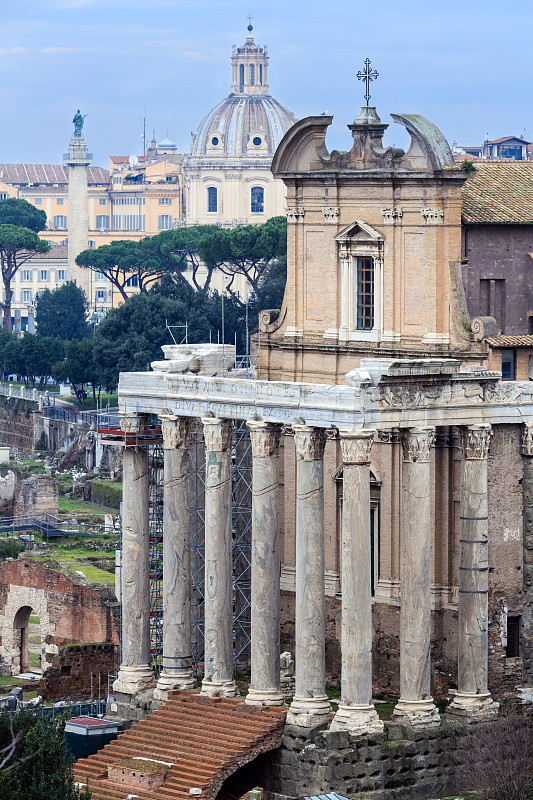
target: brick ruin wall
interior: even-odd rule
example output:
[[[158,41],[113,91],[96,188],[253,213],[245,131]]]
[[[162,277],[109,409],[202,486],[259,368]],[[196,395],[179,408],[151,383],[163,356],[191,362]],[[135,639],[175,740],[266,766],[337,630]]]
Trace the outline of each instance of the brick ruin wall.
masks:
[[[15,626],[17,615],[22,609],[29,609],[39,617],[43,656],[43,669],[50,664],[65,644],[109,642],[119,646],[120,618],[120,607],[112,591],[106,587],[98,590],[76,583],[61,572],[41,566],[27,557],[16,561],[0,564],[0,674],[17,674],[21,670],[20,631]]]
[[[94,644],[66,645],[62,647],[57,655],[52,656],[52,664],[45,672],[39,686],[39,693],[45,701],[69,700],[76,700],[100,696],[105,699],[108,687],[108,676],[116,674],[119,664],[119,647],[111,642]]]

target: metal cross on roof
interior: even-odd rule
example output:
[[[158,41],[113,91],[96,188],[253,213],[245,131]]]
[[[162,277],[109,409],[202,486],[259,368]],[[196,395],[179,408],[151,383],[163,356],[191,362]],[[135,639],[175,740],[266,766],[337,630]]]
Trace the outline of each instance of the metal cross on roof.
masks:
[[[359,70],[356,77],[360,80],[365,80],[365,85],[366,91],[364,96],[366,101],[367,107],[371,96],[369,90],[370,82],[378,78],[379,74],[376,70],[371,70],[370,65],[371,63],[369,58],[366,58],[364,63],[365,67],[364,71]]]
[[[250,15],[248,15],[249,27],[248,26],[249,31],[252,26],[252,21],[253,17]]]

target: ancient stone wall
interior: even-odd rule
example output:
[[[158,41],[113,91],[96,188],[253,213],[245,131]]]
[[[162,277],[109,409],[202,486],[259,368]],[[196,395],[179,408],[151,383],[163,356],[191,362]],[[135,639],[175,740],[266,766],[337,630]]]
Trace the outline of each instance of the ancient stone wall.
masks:
[[[0,564],[0,673],[5,674],[19,674],[27,659],[21,649],[21,641],[27,643],[27,629],[30,612],[39,617],[43,657],[43,669],[52,662],[52,657],[58,654],[60,647],[68,643],[91,642],[111,642],[118,645],[120,628],[119,605],[111,591],[107,587],[98,590],[79,585],[61,572],[46,568],[28,558]]]
[[[67,645],[61,648],[59,654],[52,657],[52,664],[45,672],[40,684],[39,692],[45,701],[55,701],[61,699],[85,699],[91,696],[97,697],[99,686],[102,698],[106,696],[108,685],[108,675],[115,674],[118,669],[118,645],[109,642],[94,644]]]
[[[37,410],[37,403],[12,397],[0,396],[0,443],[15,449],[24,454],[29,454],[33,451],[34,431],[33,411]]]
[[[55,477],[42,475],[38,475],[19,481],[16,487],[13,515],[17,517],[30,516],[40,517],[49,514],[56,517],[58,513],[58,483]]]

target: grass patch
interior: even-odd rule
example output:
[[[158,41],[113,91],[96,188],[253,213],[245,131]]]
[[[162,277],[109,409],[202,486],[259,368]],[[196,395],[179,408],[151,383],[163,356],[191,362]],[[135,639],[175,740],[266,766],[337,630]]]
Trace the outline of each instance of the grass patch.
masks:
[[[84,411],[93,410],[97,408],[97,405],[93,402],[92,391],[87,390],[88,396],[83,405],[76,401],[74,397],[72,399],[73,405],[77,410]],[[118,407],[118,394],[107,394],[102,393],[100,396],[100,401],[99,405],[100,409],[105,409],[108,403],[110,408]]]
[[[31,681],[24,679],[19,678],[15,676],[10,676],[0,675],[0,687],[4,688],[5,687],[13,688],[16,687],[24,687],[31,685]]]
[[[390,720],[391,716],[398,701],[398,697],[383,696],[379,695],[374,699],[382,701],[375,704],[375,708],[377,712],[380,719],[384,721]]]
[[[49,566],[49,562],[53,560],[74,577],[77,572],[82,572],[86,579],[96,584],[114,586],[115,580],[114,573],[100,568],[91,563],[93,559],[95,560],[107,558],[114,554],[114,549],[89,550],[81,545],[66,547],[60,545],[50,547],[45,556],[28,556],[44,566]]]
[[[40,624],[40,620],[38,616],[36,615],[30,615],[29,622],[33,624]]]
[[[116,515],[117,509],[82,500],[83,499],[69,498],[67,499],[60,496],[58,500],[58,509],[60,513],[88,513],[94,515],[104,516],[106,514],[112,514]]]
[[[41,667],[41,655],[37,653],[30,653],[30,667]]]

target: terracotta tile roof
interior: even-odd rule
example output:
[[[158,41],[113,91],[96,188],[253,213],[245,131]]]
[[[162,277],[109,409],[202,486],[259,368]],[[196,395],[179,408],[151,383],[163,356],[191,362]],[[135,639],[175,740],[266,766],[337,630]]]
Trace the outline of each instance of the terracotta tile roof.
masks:
[[[533,162],[525,161],[488,161],[476,163],[476,172],[465,182],[462,192],[462,214],[464,222],[473,224],[478,223],[533,224]]]
[[[129,163],[130,156],[110,156],[110,161],[117,164],[122,164],[127,162]],[[137,159],[138,159],[137,163],[141,163],[148,160],[146,156],[138,156]]]
[[[166,703],[88,759],[80,759],[74,766],[75,781],[89,785],[93,800],[122,800],[131,793],[143,800],[191,800],[190,788],[200,788],[202,800],[214,800],[224,780],[240,767],[251,761],[259,754],[280,747],[286,714],[286,710],[279,708],[263,708],[248,706],[240,700],[225,698],[204,698],[189,692],[171,692],[171,698]],[[107,777],[107,766],[136,756],[172,764],[162,787],[154,791],[130,788],[112,781]]]
[[[10,184],[38,184],[43,185],[68,184],[68,175],[64,165],[56,164],[29,164],[25,163],[17,164],[0,163],[0,180]],[[88,166],[88,184],[109,184],[109,171],[100,167]]]
[[[499,335],[499,336],[487,338],[486,340],[490,347],[533,347],[533,335]]]
[[[497,144],[512,140],[518,141],[524,144],[531,144],[531,142],[527,141],[521,137],[516,136],[512,135],[510,136],[506,136],[502,137],[492,140],[488,141],[488,144]]]

